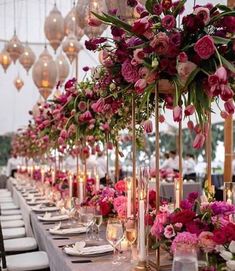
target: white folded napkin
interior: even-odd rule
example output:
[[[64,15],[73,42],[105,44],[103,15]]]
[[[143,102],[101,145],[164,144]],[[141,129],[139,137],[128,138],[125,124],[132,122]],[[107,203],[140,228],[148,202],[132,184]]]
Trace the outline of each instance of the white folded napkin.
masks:
[[[76,228],[62,229],[54,229],[56,228],[49,229],[49,231],[51,234],[58,235],[74,234],[76,234],[85,233],[86,231],[86,227],[80,227]]]
[[[46,216],[46,214],[51,215],[51,213],[47,213],[43,216],[38,216],[38,219],[41,221],[54,221],[65,220],[69,219],[69,216],[67,215],[62,215],[50,216]]]
[[[34,211],[39,212],[49,212],[58,211],[59,209],[59,208],[52,206],[54,207],[45,207],[42,205],[38,205],[34,207],[32,207],[33,212]]]
[[[111,245],[107,244],[108,245],[103,245],[95,246],[80,248],[76,248],[76,245],[72,247],[65,247],[64,250],[66,254],[74,256],[85,255],[102,254],[102,253],[111,252],[113,251],[113,247]]]

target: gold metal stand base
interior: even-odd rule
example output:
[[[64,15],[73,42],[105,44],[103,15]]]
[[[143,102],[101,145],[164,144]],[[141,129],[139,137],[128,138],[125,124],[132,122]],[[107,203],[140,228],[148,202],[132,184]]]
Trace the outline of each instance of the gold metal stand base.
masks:
[[[137,265],[135,267],[133,271],[153,271],[154,269],[153,270],[149,264],[148,265],[146,261],[139,261]]]

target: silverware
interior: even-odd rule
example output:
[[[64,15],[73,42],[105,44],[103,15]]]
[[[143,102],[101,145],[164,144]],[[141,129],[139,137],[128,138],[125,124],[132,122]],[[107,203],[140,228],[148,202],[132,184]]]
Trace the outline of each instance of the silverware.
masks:
[[[75,260],[70,262],[74,263],[90,263],[93,261],[91,260]]]
[[[69,238],[67,237],[56,237],[51,239],[55,240],[69,240]]]

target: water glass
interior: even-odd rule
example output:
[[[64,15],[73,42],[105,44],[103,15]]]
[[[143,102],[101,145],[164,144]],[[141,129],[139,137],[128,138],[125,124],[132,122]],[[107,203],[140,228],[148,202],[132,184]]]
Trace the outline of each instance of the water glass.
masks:
[[[190,249],[184,248],[186,249],[181,248],[176,250],[174,254],[174,258],[173,262],[172,271],[198,271],[198,262],[196,250],[192,249]]]

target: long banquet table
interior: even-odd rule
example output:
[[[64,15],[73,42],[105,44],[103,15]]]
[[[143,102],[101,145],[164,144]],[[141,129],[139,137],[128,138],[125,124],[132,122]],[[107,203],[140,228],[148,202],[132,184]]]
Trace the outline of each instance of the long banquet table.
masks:
[[[86,258],[82,257],[70,256],[66,255],[61,247],[62,246],[73,243],[80,240],[84,240],[85,236],[84,234],[73,236],[61,236],[51,235],[48,229],[54,227],[54,225],[46,223],[40,222],[38,219],[38,213],[35,213],[27,203],[27,202],[20,192],[15,187],[11,179],[9,179],[7,184],[7,188],[12,192],[15,203],[18,204],[22,211],[23,217],[25,224],[27,236],[34,236],[38,244],[39,249],[47,252],[50,264],[50,271],[95,271],[99,270],[106,271],[113,271],[111,270],[120,271],[129,271],[133,269],[133,265],[131,264],[129,259],[125,260],[118,266],[112,264],[112,255],[108,255],[100,257],[94,258]],[[72,261],[81,260],[85,260],[88,259],[92,261],[91,263],[72,263]],[[165,263],[166,261],[169,265],[168,256],[164,255],[163,258]],[[105,232],[103,227],[103,232],[101,229],[101,234],[104,238]],[[61,238],[67,238],[65,239],[59,239]]]

